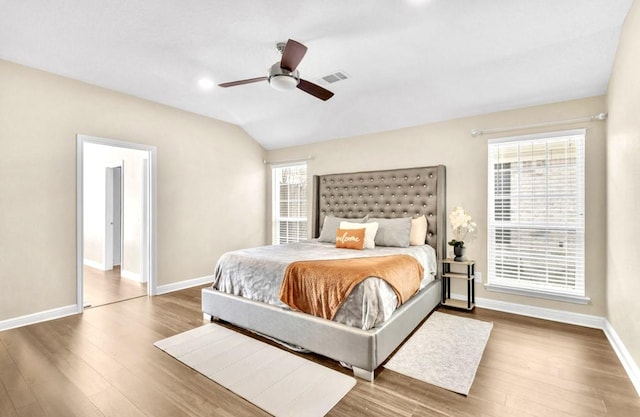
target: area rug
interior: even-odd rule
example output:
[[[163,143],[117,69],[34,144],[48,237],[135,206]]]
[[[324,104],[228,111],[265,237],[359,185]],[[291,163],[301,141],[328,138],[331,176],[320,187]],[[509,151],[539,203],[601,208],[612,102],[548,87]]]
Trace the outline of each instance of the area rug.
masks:
[[[427,320],[402,346],[384,366],[388,369],[460,394],[468,395],[492,328],[493,323],[436,312],[434,312]]]
[[[154,345],[190,367],[276,417],[318,417],[326,415],[353,387],[356,383],[354,378],[322,366],[283,350],[254,339],[213,323],[210,323],[186,332],[158,341]]]

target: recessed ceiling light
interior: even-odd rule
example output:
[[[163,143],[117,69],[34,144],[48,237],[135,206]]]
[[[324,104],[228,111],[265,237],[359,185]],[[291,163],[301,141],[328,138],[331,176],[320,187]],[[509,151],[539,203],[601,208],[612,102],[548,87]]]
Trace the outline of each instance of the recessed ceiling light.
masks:
[[[206,90],[213,88],[214,84],[215,83],[211,80],[206,78],[203,78],[198,81],[198,85],[203,89],[207,89]]]

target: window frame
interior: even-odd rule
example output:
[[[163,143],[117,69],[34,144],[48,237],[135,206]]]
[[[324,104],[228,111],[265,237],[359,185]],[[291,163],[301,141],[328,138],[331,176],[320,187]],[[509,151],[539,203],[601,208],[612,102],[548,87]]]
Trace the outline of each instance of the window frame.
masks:
[[[282,164],[272,165],[271,169],[272,181],[272,244],[276,245],[291,242],[299,241],[304,239],[308,239],[309,232],[308,219],[308,207],[309,202],[308,193],[308,164],[305,162],[292,162]],[[298,195],[301,197],[298,201],[304,206],[304,216],[293,217],[280,215],[280,181],[277,174],[284,168],[304,167],[306,180],[305,181],[305,192]],[[280,232],[280,223],[284,221],[295,222],[300,223],[305,225],[304,236],[300,233],[298,235],[298,240],[292,240],[282,241],[282,236]]]
[[[488,168],[487,205],[487,281],[485,288],[492,291],[584,304],[590,301],[586,294],[585,259],[585,223],[586,141],[586,129],[567,130],[492,139],[488,141],[487,164]],[[505,199],[503,194],[496,193],[496,165],[507,163],[501,159],[493,160],[493,149],[501,144],[512,144],[524,142],[544,141],[547,151],[549,143],[555,139],[570,136],[579,136],[576,143],[575,180],[576,188],[571,190],[577,210],[575,221],[562,223],[562,228],[547,219],[539,223],[528,223],[511,220],[497,220],[494,212],[505,207],[496,207],[496,200]],[[496,248],[497,229],[521,232],[527,228],[547,232],[553,230],[564,230],[568,234],[575,232],[576,248],[572,253],[576,262],[575,283],[574,289],[556,287],[548,281],[546,286],[540,282],[524,284],[518,271],[518,278],[513,280],[503,277],[512,273],[503,273],[501,278],[496,277],[496,252],[501,248]],[[549,164],[544,164],[547,169],[543,178],[545,198],[548,198],[551,193],[549,189]],[[528,194],[519,189],[517,194],[512,194],[509,200],[510,204],[522,197],[533,198],[533,192]],[[524,250],[535,260],[548,260],[550,255],[532,255]],[[518,176],[525,170],[518,165]],[[544,204],[545,212],[551,208],[550,204]],[[521,249],[528,244],[516,244]],[[544,160],[550,161],[548,153]],[[551,247],[545,246],[546,252]],[[549,263],[544,265],[549,270]],[[509,182],[514,180],[510,177]]]

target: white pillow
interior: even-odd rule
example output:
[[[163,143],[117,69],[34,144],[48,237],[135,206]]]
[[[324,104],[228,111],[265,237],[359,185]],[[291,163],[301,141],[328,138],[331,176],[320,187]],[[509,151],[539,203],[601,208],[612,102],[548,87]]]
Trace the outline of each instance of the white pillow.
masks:
[[[354,218],[350,219],[337,217],[330,215],[325,216],[318,241],[321,242],[332,243],[336,243],[336,235],[339,225],[341,221],[349,221],[354,223],[358,223],[365,222],[368,216],[361,218]]]
[[[417,218],[412,219],[411,223],[410,238],[410,244],[415,246],[420,245],[425,245],[427,229],[428,225],[426,217],[423,215]]]
[[[365,230],[364,248],[371,249],[375,248],[375,236],[377,232],[378,228],[378,223],[374,222],[370,223],[353,223],[345,221],[340,221],[340,229],[360,229],[364,228]]]

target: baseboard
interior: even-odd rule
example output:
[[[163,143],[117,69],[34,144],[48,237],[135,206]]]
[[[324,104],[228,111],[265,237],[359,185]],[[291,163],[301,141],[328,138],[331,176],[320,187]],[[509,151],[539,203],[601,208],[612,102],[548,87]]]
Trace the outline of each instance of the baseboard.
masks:
[[[90,260],[91,259],[84,258],[83,260],[83,264],[86,266],[103,271],[105,271],[105,265],[102,263]]]
[[[614,351],[618,357],[638,394],[640,397],[640,369],[633,359],[622,341],[609,321],[603,317],[539,307],[482,298],[475,298],[476,306],[482,308],[553,321],[593,328],[601,329],[604,333],[609,341]],[[458,294],[452,294],[452,298],[462,300],[466,300],[466,295]]]
[[[81,313],[83,309],[79,309],[77,305],[71,305],[63,307],[39,312],[23,316],[0,321],[0,331],[7,330],[37,323],[47,321]],[[158,286],[154,295],[159,295],[171,292],[206,284],[213,282],[215,276],[211,275],[170,284]]]
[[[164,285],[158,286],[156,288],[155,295],[159,295],[180,290],[211,283],[215,280],[213,275],[208,275],[210,276],[206,276]]]
[[[0,321],[0,331],[7,330],[33,324],[56,319],[80,313],[83,310],[79,310],[76,304],[53,309],[30,314],[18,317]]]
[[[139,273],[132,272],[127,270],[121,269],[120,274],[121,277],[127,279],[140,283],[146,282],[143,279],[142,275]]]
[[[611,345],[621,362],[639,396],[640,396],[640,369],[633,359],[615,330],[609,321],[605,319],[605,324],[603,330]]]
[[[559,322],[604,330],[605,321],[604,317],[571,312],[540,307],[531,306],[515,303],[476,297],[476,306],[483,308],[526,316]],[[466,300],[466,295],[458,294],[452,294],[452,298]]]

